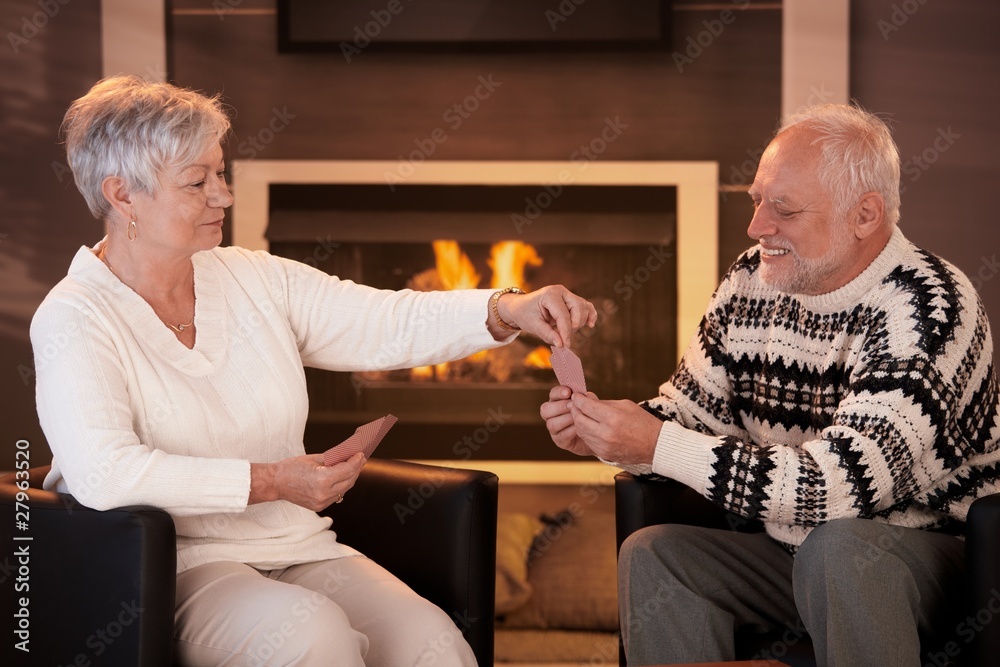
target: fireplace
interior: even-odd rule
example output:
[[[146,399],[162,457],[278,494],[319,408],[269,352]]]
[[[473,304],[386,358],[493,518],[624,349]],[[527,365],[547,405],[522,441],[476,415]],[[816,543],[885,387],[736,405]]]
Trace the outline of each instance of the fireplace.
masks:
[[[589,389],[605,398],[648,398],[673,369],[715,285],[717,171],[714,163],[550,163],[428,162],[407,180],[385,181],[398,164],[370,162],[251,162],[234,164],[234,243],[308,262],[329,273],[383,289],[497,288],[513,284],[528,289],[558,282],[591,300],[599,311],[598,327],[575,336],[573,346],[583,360]],[[400,420],[379,451],[379,456],[448,460],[576,460],[550,444],[537,410],[554,383],[546,345],[523,335],[512,346],[445,366],[384,373],[332,373],[307,369],[311,407],[306,439],[311,450],[349,434],[357,425],[391,412]]]

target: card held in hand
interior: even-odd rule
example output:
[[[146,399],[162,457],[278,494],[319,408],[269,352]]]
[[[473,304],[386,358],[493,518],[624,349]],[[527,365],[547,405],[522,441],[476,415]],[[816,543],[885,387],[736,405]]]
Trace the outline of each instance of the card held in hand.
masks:
[[[560,384],[568,387],[575,393],[587,394],[585,379],[582,364],[580,358],[568,348],[564,347],[560,348],[553,347],[550,362]]]
[[[358,452],[363,452],[366,459],[370,457],[377,446],[398,419],[391,414],[358,427],[353,435],[339,444],[327,450],[323,455],[324,465],[329,466],[345,461]]]

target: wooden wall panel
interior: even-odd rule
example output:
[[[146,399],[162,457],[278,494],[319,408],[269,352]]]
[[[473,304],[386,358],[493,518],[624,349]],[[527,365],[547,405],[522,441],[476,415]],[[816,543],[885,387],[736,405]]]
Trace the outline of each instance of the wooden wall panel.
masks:
[[[50,289],[64,276],[79,245],[96,243],[104,232],[101,224],[93,219],[73,184],[58,135],[59,126],[70,101],[85,93],[101,76],[100,17],[98,3],[52,3],[47,15],[37,1],[15,0],[0,3],[0,22],[4,27],[0,58],[0,285],[0,395],[2,399],[2,437],[0,441],[0,471],[13,469],[16,440],[29,440],[32,466],[48,464],[51,456],[38,423],[35,408],[34,360],[29,338],[29,323],[38,305]]]
[[[754,172],[743,165],[761,150],[777,122],[780,106],[780,11],[775,3],[676,3],[673,19],[673,51],[661,53],[540,53],[452,54],[362,52],[349,63],[339,54],[276,54],[276,19],[265,1],[221,15],[208,9],[210,2],[175,4],[170,47],[173,79],[183,85],[221,93],[237,111],[230,158],[405,159],[439,129],[446,139],[423,153],[431,159],[569,159],[612,124],[620,133],[595,160],[719,160],[724,182],[748,183]],[[723,197],[720,264],[727,267],[736,253],[749,245],[744,232],[749,210],[745,195]],[[484,97],[473,112],[453,110],[478,90]],[[488,92],[480,80],[499,83]],[[272,137],[267,129],[281,127]]]
[[[992,319],[995,347],[1000,341],[1000,228],[994,198],[1000,178],[1000,126],[997,113],[1000,102],[1000,4],[988,0],[954,3],[885,0],[855,0],[852,4],[852,96],[867,108],[890,116],[903,161],[901,227],[911,240],[955,263],[972,278]]]

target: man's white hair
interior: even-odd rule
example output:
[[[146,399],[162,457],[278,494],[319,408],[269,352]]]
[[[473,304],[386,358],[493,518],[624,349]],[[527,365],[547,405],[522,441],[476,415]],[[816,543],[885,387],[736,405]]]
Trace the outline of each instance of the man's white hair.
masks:
[[[837,104],[827,104],[808,108],[786,119],[778,130],[778,134],[794,126],[804,126],[819,134],[813,143],[820,145],[822,160],[819,177],[826,184],[836,204],[839,218],[843,218],[865,192],[878,192],[884,200],[886,221],[891,225],[897,224],[900,216],[900,159],[898,150],[887,124],[877,116],[856,106]]]

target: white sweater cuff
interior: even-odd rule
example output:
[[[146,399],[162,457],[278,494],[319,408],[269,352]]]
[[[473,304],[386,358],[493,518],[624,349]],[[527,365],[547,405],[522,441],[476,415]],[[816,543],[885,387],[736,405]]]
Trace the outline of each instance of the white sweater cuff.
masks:
[[[700,434],[668,420],[663,422],[654,453],[652,471],[663,476],[674,479],[690,487],[703,495],[706,489],[709,464],[712,449],[718,442],[717,437]]]

